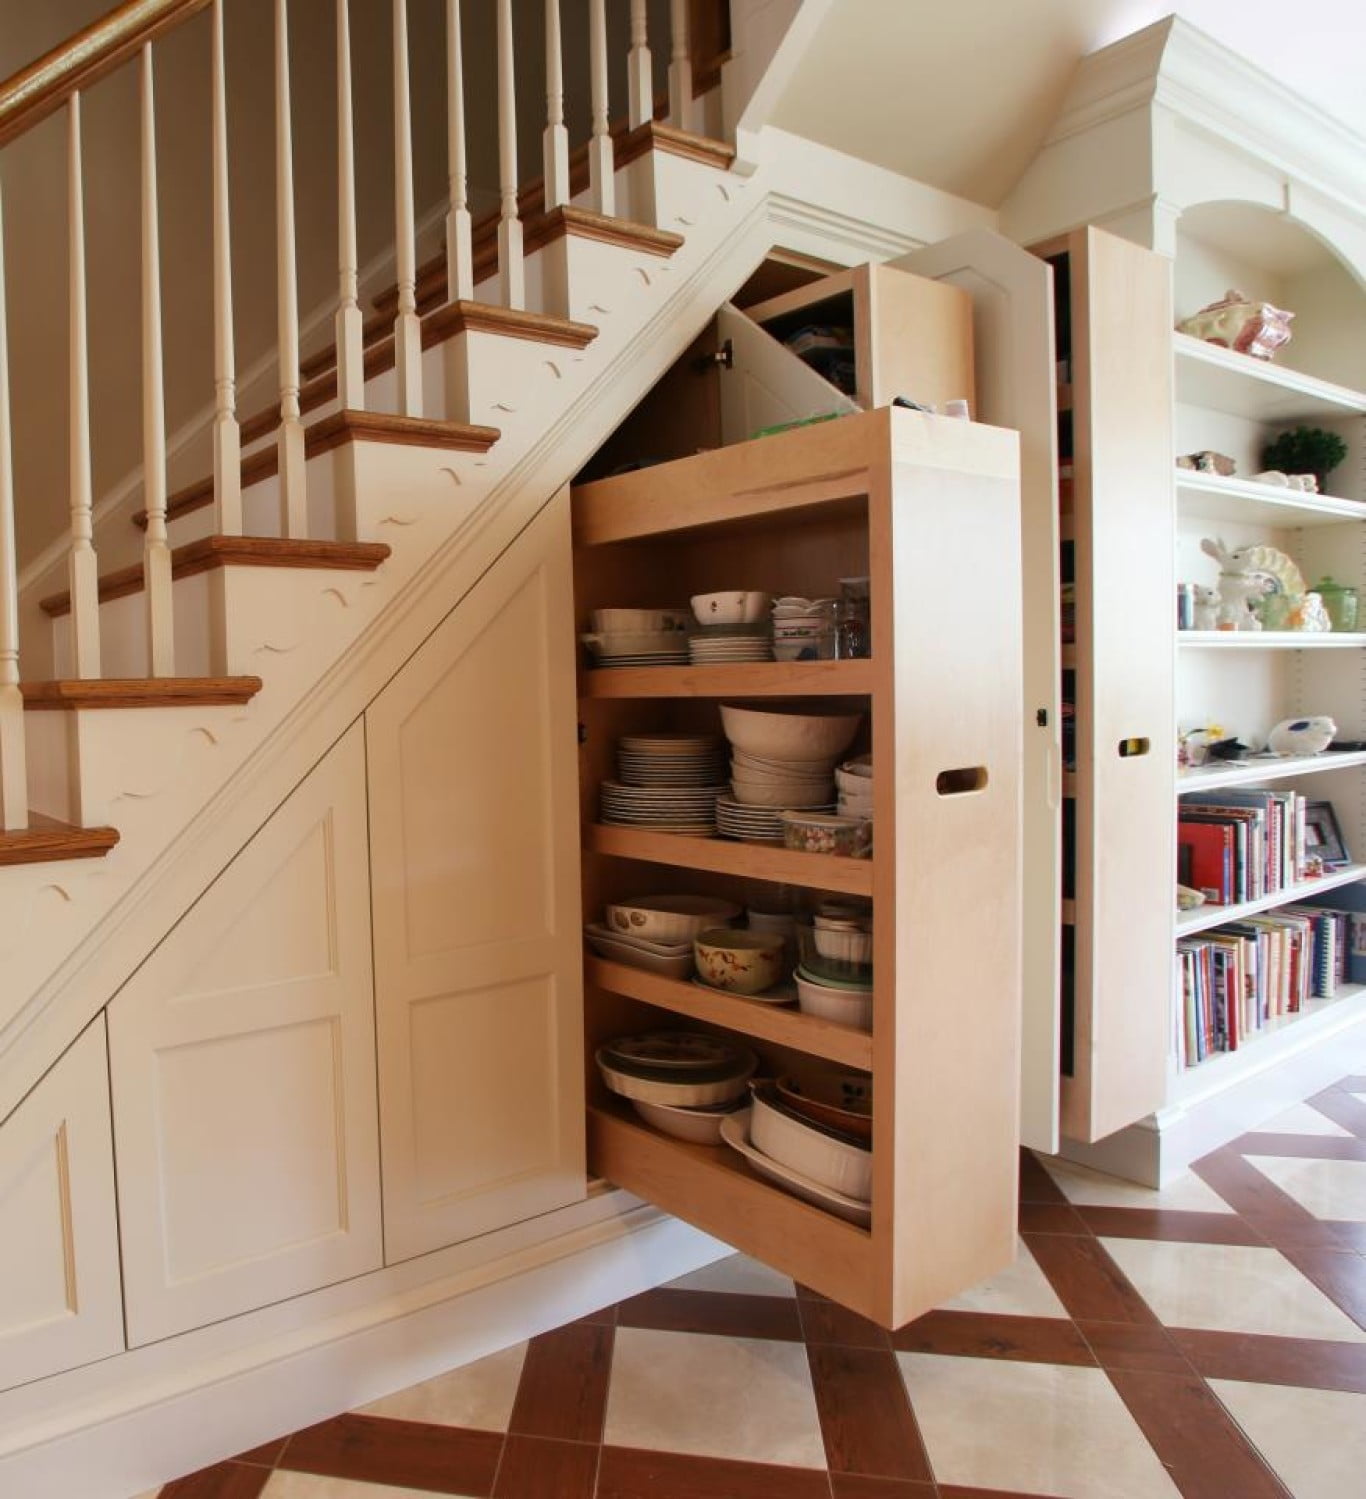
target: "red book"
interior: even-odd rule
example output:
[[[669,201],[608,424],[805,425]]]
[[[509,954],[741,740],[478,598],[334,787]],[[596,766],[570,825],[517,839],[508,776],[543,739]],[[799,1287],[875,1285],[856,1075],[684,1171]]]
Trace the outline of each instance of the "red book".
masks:
[[[1200,891],[1211,904],[1228,904],[1232,901],[1234,827],[1227,823],[1189,822],[1182,820],[1178,822],[1178,876],[1181,883]]]

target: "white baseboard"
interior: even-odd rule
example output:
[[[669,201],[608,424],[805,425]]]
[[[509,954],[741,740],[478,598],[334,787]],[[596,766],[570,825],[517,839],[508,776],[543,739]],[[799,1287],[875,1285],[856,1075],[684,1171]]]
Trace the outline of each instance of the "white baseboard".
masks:
[[[1366,1069],[1366,1008],[1355,1002],[1338,1016],[1329,1011],[1314,1017],[1301,1038],[1288,1031],[1259,1063],[1256,1043],[1229,1058],[1215,1058],[1183,1077],[1184,1099],[1092,1145],[1063,1140],[1059,1153],[1065,1158],[1150,1187],[1163,1186],[1187,1170],[1193,1162],[1244,1133],[1256,1130],[1268,1119],[1346,1076]]]
[[[179,1476],[466,1363],[703,1266],[730,1251],[717,1241],[618,1192],[582,1209],[551,1217],[598,1220],[481,1267],[413,1288],[410,1266],[351,1281],[350,1306],[254,1346],[223,1352],[225,1324],[12,1392],[31,1412],[0,1435],[0,1494],[6,1499],[131,1499]],[[363,1300],[354,1293],[368,1285],[374,1293]]]

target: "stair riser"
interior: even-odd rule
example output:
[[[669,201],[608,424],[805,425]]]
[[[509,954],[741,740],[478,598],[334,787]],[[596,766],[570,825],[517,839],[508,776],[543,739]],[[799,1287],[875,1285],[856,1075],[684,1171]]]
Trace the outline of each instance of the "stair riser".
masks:
[[[637,294],[659,276],[668,274],[669,260],[634,248],[606,243],[574,234],[567,234],[546,246],[541,253],[547,308],[553,315],[602,327],[608,318],[620,315],[623,306],[635,300]]]

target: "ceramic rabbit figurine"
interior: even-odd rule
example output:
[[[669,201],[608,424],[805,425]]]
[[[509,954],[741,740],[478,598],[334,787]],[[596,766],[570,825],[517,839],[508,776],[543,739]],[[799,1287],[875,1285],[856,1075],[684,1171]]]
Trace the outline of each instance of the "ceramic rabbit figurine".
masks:
[[[1215,628],[1236,630],[1257,631],[1263,627],[1253,611],[1251,602],[1265,591],[1264,577],[1253,569],[1244,549],[1229,551],[1220,539],[1204,538],[1201,543],[1202,550],[1220,564],[1218,593],[1219,604]]]
[[[1217,628],[1220,606],[1220,595],[1218,589],[1205,585],[1195,585],[1192,622],[1192,628],[1197,630],[1211,631]]]

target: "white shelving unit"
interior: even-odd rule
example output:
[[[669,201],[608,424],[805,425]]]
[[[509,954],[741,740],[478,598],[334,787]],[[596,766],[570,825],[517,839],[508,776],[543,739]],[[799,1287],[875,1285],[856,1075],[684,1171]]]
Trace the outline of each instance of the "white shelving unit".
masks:
[[[1207,905],[1178,914],[1176,928],[1178,937],[1191,936],[1226,923],[1236,922],[1250,916],[1286,905],[1299,903],[1311,897],[1366,878],[1366,864],[1354,863],[1310,880],[1299,881],[1263,898],[1230,905]]]

